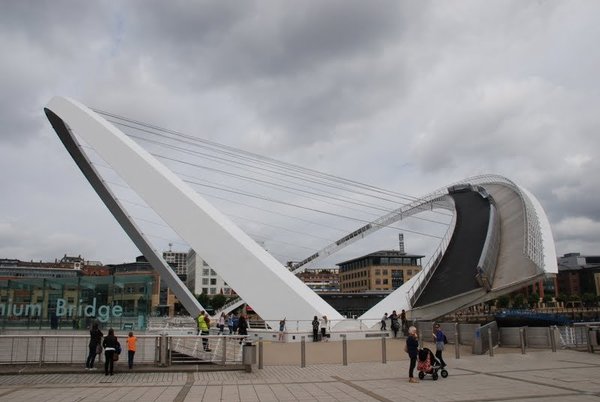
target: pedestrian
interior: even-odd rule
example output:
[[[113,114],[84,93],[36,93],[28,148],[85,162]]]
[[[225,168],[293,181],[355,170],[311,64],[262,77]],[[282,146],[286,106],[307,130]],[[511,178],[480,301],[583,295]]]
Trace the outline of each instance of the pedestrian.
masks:
[[[324,315],[322,318],[321,323],[321,339],[326,342],[327,342],[327,331],[328,321],[327,316]]]
[[[409,383],[416,383],[420,382],[414,377],[414,370],[416,366],[416,362],[418,353],[418,347],[419,347],[417,330],[415,326],[411,326],[408,330],[408,335],[406,341],[405,351],[409,356],[410,360],[409,373]]]
[[[104,369],[105,367],[105,376],[113,376],[114,366],[114,361],[117,360],[121,350],[120,344],[114,333],[113,328],[110,328],[107,335],[104,339],[102,344],[104,348],[105,358]]]
[[[199,316],[198,319],[198,327],[201,334],[202,335],[209,335],[209,319],[207,322],[207,316],[205,311],[202,311]],[[208,352],[210,349],[208,343],[208,338],[206,337],[202,337],[203,350]]]
[[[218,325],[219,330],[218,335],[224,335],[224,330],[226,319],[225,314],[226,313],[222,312],[219,318]]]
[[[443,359],[442,354],[445,344],[447,340],[446,336],[442,330],[439,323],[434,324],[434,329],[432,333],[434,342],[436,346],[436,350],[435,354],[436,358],[441,362],[441,368],[447,367]]]
[[[404,309],[402,309],[400,316],[401,326],[403,335],[407,335],[407,330],[408,326],[407,324],[406,313]]]
[[[95,370],[94,366],[95,358],[98,352],[98,347],[102,348],[101,347],[102,340],[103,334],[98,327],[98,323],[94,322],[90,331],[89,352],[88,357],[86,361],[86,370]]]
[[[391,328],[393,332],[395,339],[397,336],[398,331],[400,327],[400,325],[398,320],[398,316],[395,309],[392,313],[390,316]]]
[[[128,365],[129,369],[132,369],[133,365],[134,357],[136,351],[137,341],[137,337],[134,336],[133,332],[129,332],[127,341],[128,353]]]
[[[388,316],[387,311],[382,318],[381,321],[381,325],[380,330],[382,331],[386,331],[387,329],[387,322]]]
[[[196,320],[197,334],[198,335],[200,335],[201,331],[200,324],[200,317],[202,316],[203,312],[203,311],[197,316]]]
[[[237,333],[238,332],[239,320],[238,316],[234,313],[233,314],[232,321],[233,329],[233,333]]]
[[[229,335],[231,335],[234,333],[233,324],[233,315],[231,314],[230,313],[227,317],[227,323],[229,331]]]
[[[317,316],[315,315],[312,322],[313,338],[313,342],[317,342],[319,339],[319,321]]]
[[[247,317],[243,314],[241,314],[239,318],[238,325],[238,331],[239,335],[246,336],[248,335],[248,324]]]
[[[284,320],[280,320],[279,325],[279,335],[278,340],[279,342],[283,342],[284,340],[284,335],[286,327],[286,318],[282,319]]]

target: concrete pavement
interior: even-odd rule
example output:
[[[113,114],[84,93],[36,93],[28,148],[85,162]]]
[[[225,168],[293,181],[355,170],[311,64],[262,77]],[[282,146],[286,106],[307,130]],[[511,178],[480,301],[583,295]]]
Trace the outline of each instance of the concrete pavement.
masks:
[[[85,371],[68,373],[6,374],[0,376],[0,401],[179,401],[391,401],[525,401],[535,399],[545,401],[600,401],[600,354],[561,350],[555,353],[548,351],[529,351],[525,355],[514,349],[497,349],[494,357],[466,355],[456,361],[449,353],[445,359],[449,366],[449,378],[434,381],[428,377],[417,384],[407,383],[408,360],[383,363],[321,364],[309,365],[304,368],[289,365],[271,366],[248,373],[240,371],[201,372],[143,371],[123,372],[107,377],[100,371],[93,373]]]

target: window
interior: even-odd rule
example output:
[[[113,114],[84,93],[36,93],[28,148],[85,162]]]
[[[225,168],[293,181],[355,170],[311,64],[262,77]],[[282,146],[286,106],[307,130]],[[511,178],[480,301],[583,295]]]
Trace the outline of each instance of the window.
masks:
[[[410,276],[412,275],[412,270],[407,270],[407,275]]]
[[[384,285],[388,285],[388,279],[383,279],[383,283]]]
[[[202,278],[202,285],[208,285],[209,283],[209,279],[207,278]]]
[[[375,275],[381,275],[381,270],[380,269],[376,269],[375,271]]]
[[[202,275],[204,276],[208,276],[209,274],[209,269],[206,268],[202,270]]]
[[[217,275],[215,271],[212,269],[211,268],[210,273],[212,276],[216,276]]]
[[[210,288],[210,294],[212,295],[216,294],[216,288]]]
[[[210,285],[216,285],[216,280],[217,282],[216,278],[211,278],[210,281]]]
[[[386,269],[383,270],[383,275],[387,275],[386,276],[388,275],[388,270]]]
[[[381,283],[381,279],[376,279],[375,282],[376,285],[380,285]]]

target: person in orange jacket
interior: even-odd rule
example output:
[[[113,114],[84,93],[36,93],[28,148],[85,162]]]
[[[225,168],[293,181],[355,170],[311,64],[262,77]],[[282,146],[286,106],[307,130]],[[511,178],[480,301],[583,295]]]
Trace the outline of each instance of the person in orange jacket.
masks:
[[[129,369],[132,369],[133,365],[134,356],[136,351],[137,341],[137,337],[134,336],[133,332],[129,332],[129,335],[127,339],[128,357],[128,363]]]

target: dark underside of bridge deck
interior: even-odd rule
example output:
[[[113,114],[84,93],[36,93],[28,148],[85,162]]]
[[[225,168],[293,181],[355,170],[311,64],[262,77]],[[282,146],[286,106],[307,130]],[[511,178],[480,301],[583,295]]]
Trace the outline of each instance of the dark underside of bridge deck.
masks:
[[[446,251],[429,282],[413,307],[420,307],[471,291],[480,287],[475,278],[477,265],[485,242],[489,220],[490,204],[488,199],[482,197],[479,193],[472,191],[451,194],[455,202],[457,217],[454,234]]]

